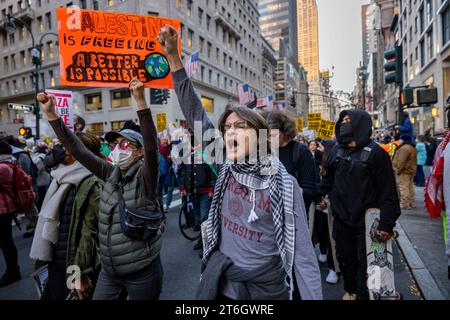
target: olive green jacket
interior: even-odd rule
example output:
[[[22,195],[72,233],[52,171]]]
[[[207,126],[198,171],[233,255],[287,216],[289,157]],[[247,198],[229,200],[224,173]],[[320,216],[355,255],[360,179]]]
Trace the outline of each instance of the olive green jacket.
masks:
[[[98,230],[98,222],[100,194],[103,188],[103,184],[101,180],[92,175],[84,180],[79,187],[76,196],[73,207],[69,232],[66,262],[67,267],[74,265],[79,267],[82,275],[93,273],[100,264]]]

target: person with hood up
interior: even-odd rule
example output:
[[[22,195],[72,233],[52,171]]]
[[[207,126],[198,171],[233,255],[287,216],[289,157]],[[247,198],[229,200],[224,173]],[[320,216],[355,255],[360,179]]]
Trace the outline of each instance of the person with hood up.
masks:
[[[325,174],[319,187],[318,193],[322,196],[328,195],[331,203],[331,209],[334,219],[333,234],[336,244],[336,252],[339,265],[344,281],[345,293],[342,300],[369,299],[366,282],[366,271],[367,267],[365,241],[366,236],[365,221],[365,213],[369,208],[380,208],[380,221],[378,229],[378,236],[382,242],[392,238],[394,225],[401,213],[394,174],[389,156],[380,146],[371,139],[372,131],[372,121],[369,114],[362,110],[343,110],[335,127],[335,133],[338,144],[332,149],[324,164]]]
[[[396,125],[395,128],[396,129],[400,132],[401,136],[402,134],[406,134],[412,136],[413,136],[413,126],[410,119],[408,114],[407,113],[403,113],[404,120],[403,125]]]
[[[393,161],[394,172],[395,171],[400,192],[401,201],[400,202],[402,209],[410,209],[415,207],[415,191],[413,181],[417,167],[417,152],[413,140],[413,136],[404,133],[401,137],[401,144],[395,154]]]

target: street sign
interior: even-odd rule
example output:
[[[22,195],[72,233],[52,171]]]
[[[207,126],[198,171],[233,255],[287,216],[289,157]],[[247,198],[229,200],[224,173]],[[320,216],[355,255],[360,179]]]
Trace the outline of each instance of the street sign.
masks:
[[[20,111],[33,112],[34,108],[34,106],[30,105],[24,105],[20,104],[8,103],[8,109],[11,110],[16,110]]]
[[[23,124],[24,123],[24,119],[13,119],[13,123],[16,124]]]

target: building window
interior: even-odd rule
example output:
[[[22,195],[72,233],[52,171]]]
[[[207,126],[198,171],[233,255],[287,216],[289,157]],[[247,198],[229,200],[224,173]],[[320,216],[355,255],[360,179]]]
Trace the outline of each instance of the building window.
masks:
[[[4,71],[7,72],[9,71],[9,66],[8,57],[4,57]]]
[[[37,18],[37,21],[39,29],[39,30],[42,34],[45,30],[44,24],[43,23],[42,18],[41,16]]]
[[[420,65],[422,68],[425,64],[425,43],[423,39],[421,42],[420,40]]]
[[[50,12],[46,14],[46,18],[47,30],[51,30],[52,28],[52,21],[51,14]]]
[[[52,70],[49,70],[50,85],[51,87],[55,87],[56,86],[55,82],[54,73]]]
[[[19,92],[17,85],[17,81],[15,80],[13,80],[13,90],[14,94],[18,94]]]
[[[93,2],[93,10],[98,10],[99,8],[98,2],[99,1],[95,0]]]
[[[181,0],[177,0],[176,2],[176,6],[177,8],[181,8]]]
[[[16,63],[15,54],[12,54],[11,57],[11,68],[13,72],[16,68]]]
[[[426,34],[427,48],[427,53],[428,61],[430,61],[434,56],[434,46],[433,35],[433,31],[432,29]]]
[[[93,111],[102,110],[102,97],[101,93],[93,93],[95,94],[90,94],[85,96],[85,107],[86,111]]]
[[[112,0],[108,0],[107,2],[107,6],[110,7],[114,5],[114,1]]]
[[[6,47],[8,46],[8,36],[6,32],[3,32],[2,36],[3,40],[3,46]]]
[[[214,113],[214,99],[208,97],[202,96],[201,97],[201,101],[204,108],[207,113]]]
[[[42,87],[40,88],[46,88],[45,74],[44,73],[40,73],[40,79],[42,79]]]
[[[450,40],[450,6],[447,6],[447,7],[444,12],[443,10],[442,17],[442,32],[443,46],[445,46]]]
[[[203,17],[203,10],[200,8],[198,8],[198,21],[200,26],[202,25]]]
[[[147,15],[149,16],[153,16],[158,17],[159,16],[159,12],[148,11]]]
[[[10,46],[15,44],[15,35],[13,32],[11,35],[10,33],[10,38],[9,42]]]
[[[81,0],[80,3],[82,9],[87,9],[87,1],[85,0]]]
[[[100,123],[96,123],[88,124],[86,130],[89,133],[96,136],[100,136],[103,135],[104,129],[104,125],[101,121]]]
[[[187,0],[187,15],[190,17],[192,13],[192,0]]]
[[[122,129],[126,122],[126,121],[122,120],[124,121],[112,121],[111,123],[111,127],[113,131],[118,131]]]
[[[118,90],[112,91],[112,108],[128,107],[132,105],[131,93],[130,90],[126,89],[120,89],[122,90]]]
[[[209,84],[213,83],[212,82],[212,75],[213,71],[211,70],[209,70],[208,81]]]
[[[21,64],[22,66],[26,66],[27,65],[27,61],[25,52],[24,50],[20,52],[20,58]]]
[[[199,38],[199,49],[200,53],[203,53],[204,47],[204,42],[205,42],[204,38],[200,37]]]
[[[433,14],[433,8],[432,1],[430,0],[426,0],[426,10],[427,22],[430,22],[432,20]]]
[[[201,66],[201,81],[204,82],[204,78],[205,68],[204,66]]]
[[[193,43],[192,44],[193,38],[193,31],[189,29],[188,30],[188,47],[191,48]]]
[[[420,27],[420,33],[422,34],[424,30],[425,24],[425,20],[424,22],[425,17],[424,12],[424,8],[422,7],[419,11]]]
[[[224,77],[224,89],[227,90],[228,80],[228,78],[226,77]]]
[[[54,58],[54,54],[53,50],[54,46],[53,42],[48,42],[47,45],[49,58],[50,60]]]
[[[211,18],[209,15],[206,15],[206,28],[208,32],[210,30],[210,26]]]
[[[210,58],[211,58],[212,45],[209,41],[207,44],[207,57]]]

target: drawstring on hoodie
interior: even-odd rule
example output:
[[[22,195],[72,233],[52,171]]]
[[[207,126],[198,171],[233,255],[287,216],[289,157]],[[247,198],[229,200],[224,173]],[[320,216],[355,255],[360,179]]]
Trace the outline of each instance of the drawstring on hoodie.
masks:
[[[256,213],[255,211],[256,205],[256,193],[255,189],[250,189],[250,200],[252,203],[252,208],[248,219],[248,223],[252,223],[258,220],[259,218]]]

